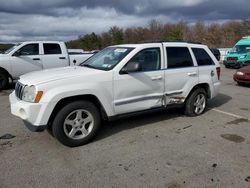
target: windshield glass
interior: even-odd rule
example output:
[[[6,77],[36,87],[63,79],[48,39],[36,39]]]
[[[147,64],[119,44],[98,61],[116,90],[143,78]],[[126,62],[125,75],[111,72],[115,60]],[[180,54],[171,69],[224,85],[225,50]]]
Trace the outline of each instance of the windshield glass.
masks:
[[[106,48],[94,55],[82,63],[80,66],[86,66],[86,67],[98,69],[103,70],[110,70],[114,68],[125,56],[131,52],[134,48],[120,47],[109,47],[107,48]]]
[[[21,43],[17,43],[19,44],[16,44],[10,48],[5,51],[4,50],[4,54],[8,54],[14,49],[20,45],[21,45]]]
[[[234,46],[230,52],[231,53],[248,53],[250,50],[250,45],[237,45],[235,46]]]

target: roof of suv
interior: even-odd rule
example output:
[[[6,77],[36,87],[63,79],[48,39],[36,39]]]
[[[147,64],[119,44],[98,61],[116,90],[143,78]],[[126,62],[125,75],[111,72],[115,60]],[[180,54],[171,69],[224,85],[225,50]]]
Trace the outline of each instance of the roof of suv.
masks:
[[[163,44],[167,44],[165,43],[175,45],[180,45],[182,44],[186,46],[188,45],[192,46],[196,46],[205,47],[206,45],[198,43],[186,42],[171,42],[165,41],[167,42],[161,41],[163,42],[146,42],[135,44],[128,44],[114,45],[114,47],[133,47],[135,48],[143,45],[147,45],[158,44],[156,43],[161,44],[159,43]]]

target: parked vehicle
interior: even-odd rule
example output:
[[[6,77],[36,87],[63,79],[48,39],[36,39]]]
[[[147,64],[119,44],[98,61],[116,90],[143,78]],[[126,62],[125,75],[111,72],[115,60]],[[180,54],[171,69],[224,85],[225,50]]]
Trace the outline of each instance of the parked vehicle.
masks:
[[[158,43],[127,44],[108,47],[98,53],[90,58],[78,67],[69,67],[47,70],[31,73],[21,76],[16,85],[15,91],[9,97],[12,114],[23,119],[28,128],[34,131],[40,131],[45,129],[46,127],[52,130],[54,136],[63,144],[69,146],[78,146],[88,143],[96,134],[101,125],[102,120],[108,120],[137,113],[167,108],[172,105],[184,105],[184,110],[186,115],[193,116],[201,115],[205,110],[207,105],[207,100],[216,96],[219,90],[220,82],[220,67],[217,60],[207,46],[198,44],[174,42],[156,42]]]
[[[239,68],[245,66],[250,65],[250,36],[248,37],[244,37],[236,43],[234,47],[225,55],[224,64],[226,68],[231,68],[229,67],[235,68]]]
[[[214,55],[218,61],[220,61],[221,55],[220,51],[218,50],[220,49],[214,48],[210,48],[211,51]]]
[[[239,71],[238,69],[234,75],[234,81],[235,81],[240,85],[250,84],[250,66],[245,66],[247,67],[240,68]]]
[[[94,54],[90,53],[86,54],[81,54],[69,55],[66,46],[64,42],[52,41],[32,41],[20,43],[7,50],[4,54],[0,54],[0,90],[6,87],[9,82],[9,79],[16,80],[22,75],[29,72],[58,67],[63,67],[73,65],[77,65],[81,63]]]
[[[82,49],[68,49],[68,53],[71,54],[83,54],[84,52],[84,50]]]
[[[220,52],[221,55],[220,60],[222,63],[224,62],[225,58],[226,55],[231,48],[218,48]]]

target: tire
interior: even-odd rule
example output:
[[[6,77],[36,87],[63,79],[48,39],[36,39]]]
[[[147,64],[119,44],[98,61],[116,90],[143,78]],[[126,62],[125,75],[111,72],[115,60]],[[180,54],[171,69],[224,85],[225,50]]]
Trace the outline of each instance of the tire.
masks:
[[[0,70],[0,90],[5,89],[7,87],[8,83],[8,76],[5,72]]]
[[[185,115],[190,116],[197,116],[203,114],[205,112],[207,105],[207,94],[205,90],[206,89],[201,88],[197,88],[199,89],[194,90],[190,95],[186,101],[185,106]],[[199,104],[197,104],[198,102]],[[199,102],[200,100],[200,103]],[[196,104],[198,105],[195,105]]]
[[[237,82],[238,85],[240,86],[244,86],[245,84],[241,82]]]
[[[101,119],[99,111],[96,106],[92,103],[87,101],[75,101],[65,106],[59,111],[54,120],[52,126],[52,130],[53,134],[57,139],[61,143],[66,146],[73,147],[80,146],[89,143],[95,136],[98,131],[99,127],[100,127]]]
[[[230,66],[226,65],[225,64],[225,68],[230,68]]]

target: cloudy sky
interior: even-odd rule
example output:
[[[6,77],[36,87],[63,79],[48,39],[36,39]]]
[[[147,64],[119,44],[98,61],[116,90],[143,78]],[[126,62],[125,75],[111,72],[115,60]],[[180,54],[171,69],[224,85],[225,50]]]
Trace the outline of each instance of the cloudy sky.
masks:
[[[249,0],[129,0],[41,0],[0,0],[0,42],[15,42],[29,40],[61,40],[65,41],[77,38],[77,36],[92,32],[100,33],[107,30],[112,26],[116,25],[123,28],[138,26],[144,26],[148,24],[150,20],[155,19],[163,23],[170,22],[176,22],[184,20],[190,23],[198,21],[213,22],[222,22],[228,20],[237,20],[250,18],[250,11]]]

